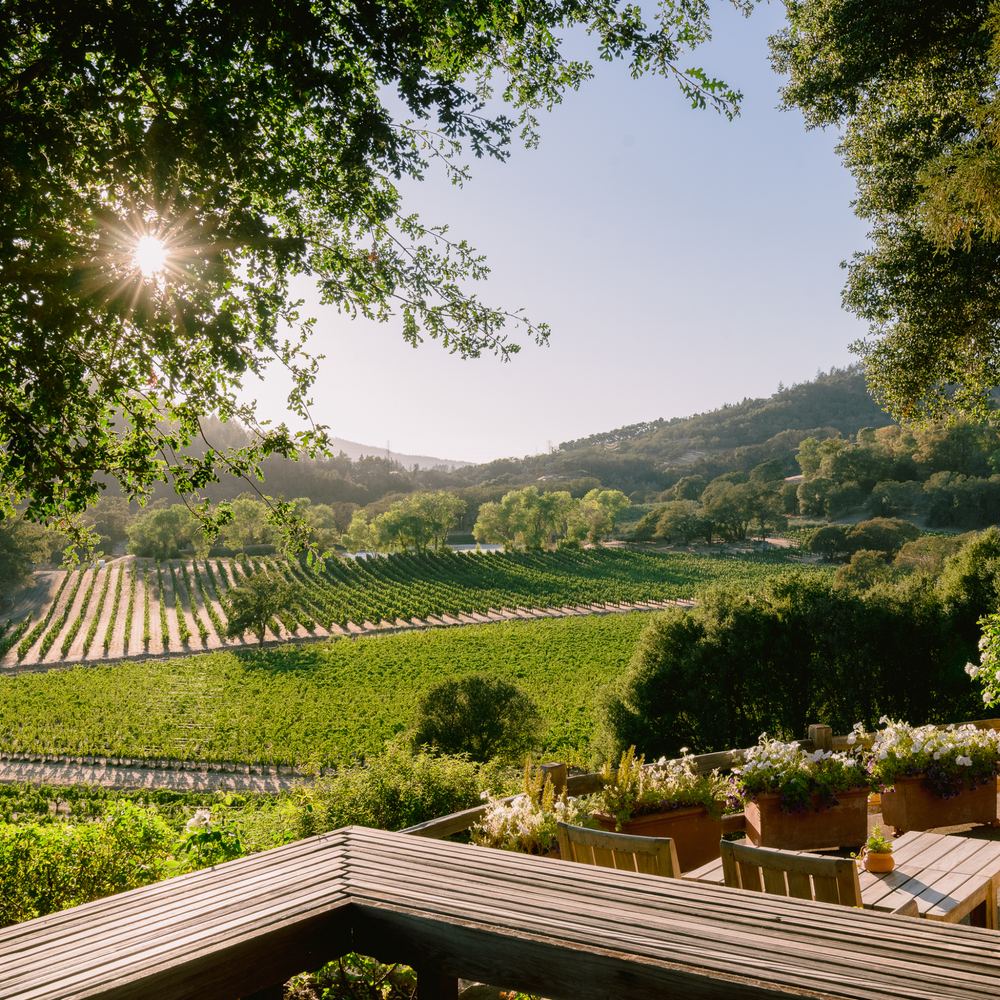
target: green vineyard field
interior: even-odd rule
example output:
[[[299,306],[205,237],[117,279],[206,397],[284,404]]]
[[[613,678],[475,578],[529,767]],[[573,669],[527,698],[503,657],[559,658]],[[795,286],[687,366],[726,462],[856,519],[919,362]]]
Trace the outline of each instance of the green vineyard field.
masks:
[[[599,689],[624,669],[648,614],[638,613],[510,622],[282,647],[262,653],[224,651],[166,661],[134,662],[14,676],[0,680],[0,751],[146,759],[166,757],[195,760],[330,765],[383,748],[385,740],[406,729],[420,695],[434,683],[455,674],[484,671],[516,678],[539,702],[549,727],[544,752],[585,759]]]
[[[355,560],[331,559],[316,569],[278,558],[155,562],[124,560],[99,569],[81,569],[65,576],[47,613],[3,661],[4,667],[20,663],[29,666],[217,649],[245,643],[226,638],[226,591],[245,574],[263,566],[297,587],[296,605],[272,621],[269,641],[288,636],[325,638],[367,628],[408,627],[441,616],[459,617],[531,609],[602,606],[692,598],[716,583],[753,589],[765,578],[800,567],[804,572],[832,572],[789,562],[783,553],[750,556],[666,554],[617,549],[599,549],[540,553],[480,553],[410,554]]]

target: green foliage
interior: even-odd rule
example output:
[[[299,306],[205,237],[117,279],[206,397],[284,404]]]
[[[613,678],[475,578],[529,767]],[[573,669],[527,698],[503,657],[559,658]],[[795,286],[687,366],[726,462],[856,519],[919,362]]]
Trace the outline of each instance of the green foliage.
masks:
[[[920,537],[920,530],[912,523],[894,518],[884,518],[880,517],[861,522],[848,530],[846,536],[847,551],[852,553],[864,550],[872,550],[883,553],[887,560],[892,559],[895,555],[907,542],[915,540]]]
[[[99,625],[107,595],[112,574],[112,566],[108,565],[105,569],[103,585],[95,608],[90,616],[90,622],[83,642],[83,655],[87,655],[95,637]],[[82,612],[86,613],[87,609],[85,607]]]
[[[884,788],[892,786],[899,777],[923,776],[923,785],[939,798],[949,799],[969,790],[994,783],[1000,770],[1000,734],[990,729],[978,729],[972,724],[958,726],[952,724],[945,729],[928,726],[915,727],[884,717],[878,721],[886,726],[875,734],[875,739],[866,754],[866,762],[873,781]]]
[[[96,565],[90,570],[89,582],[80,605],[80,610],[64,636],[60,649],[61,655],[65,658],[79,630],[87,620],[91,600],[99,571]]]
[[[691,754],[676,761],[661,760],[651,767],[644,767],[644,756],[635,757],[635,746],[622,752],[617,768],[612,768],[610,760],[605,762],[602,771],[604,788],[587,799],[591,807],[615,818],[618,831],[633,817],[683,807],[704,806],[712,816],[718,817],[729,794],[728,781],[720,776],[718,770],[703,775],[698,773]]]
[[[437,551],[446,543],[448,534],[457,523],[458,516],[466,509],[465,501],[451,493],[440,491],[436,493],[416,493],[404,500],[394,502],[388,510],[374,518],[368,529],[368,544],[373,551],[386,552],[408,551],[412,548],[416,553],[425,553],[431,545]]]
[[[425,690],[455,675],[458,664],[463,672],[513,677],[538,703],[549,724],[544,753],[578,761],[588,756],[597,690],[624,670],[647,617],[646,613],[505,623],[281,648],[261,654],[221,652],[163,662],[125,663],[0,678],[0,747],[5,751],[148,758],[331,765],[378,752],[388,739],[405,731]]]
[[[139,556],[160,559],[176,558],[180,550],[187,547],[201,530],[198,522],[185,505],[175,504],[168,507],[152,510],[140,516],[128,527],[129,551]]]
[[[913,579],[894,588],[876,587],[865,594],[832,588],[827,578],[793,573],[761,583],[753,593],[726,587],[707,592],[692,611],[669,611],[652,616],[637,646],[628,671],[604,692],[595,744],[605,759],[612,759],[633,744],[650,756],[676,757],[682,744],[700,752],[751,745],[762,731],[784,738],[802,738],[809,723],[819,717],[845,732],[858,718],[871,722],[884,713],[940,721],[973,713],[977,704],[963,672],[968,653],[957,622],[943,605],[938,590]]]
[[[57,638],[68,618],[75,601],[76,596],[86,571],[81,570],[71,574],[67,574],[67,579],[72,574],[73,580],[73,584],[67,595],[61,614],[43,635],[39,649],[38,659],[42,661]],[[50,612],[55,608],[57,602],[53,602]]]
[[[414,747],[427,746],[446,754],[466,753],[475,761],[483,763],[496,759],[518,762],[539,744],[544,728],[544,721],[534,700],[520,687],[506,678],[484,674],[468,674],[438,683],[427,691],[420,701],[411,726]]]
[[[60,582],[51,604],[42,620],[21,641],[18,646],[18,661],[23,658],[45,631],[55,612],[62,594],[72,574],[67,572]]]
[[[183,599],[179,589],[177,577],[172,560],[168,560],[168,568],[170,573],[173,601],[180,642],[185,646],[189,645],[192,634],[188,622],[183,606]]]
[[[0,596],[31,580],[34,563],[48,556],[51,546],[52,535],[39,526],[26,520],[21,516],[6,516],[0,511]]]
[[[522,780],[522,795],[510,801],[496,795],[489,795],[485,815],[472,826],[470,840],[476,845],[536,855],[546,855],[558,848],[557,823],[563,822],[573,825],[598,828],[598,822],[590,817],[589,804],[584,800],[570,797],[564,792],[557,798],[552,782],[533,766],[530,757],[525,764]]]
[[[688,543],[701,534],[704,529],[701,504],[693,500],[678,499],[667,504],[661,510],[652,536],[653,540],[661,538],[669,542],[678,541]]]
[[[121,601],[121,597],[123,586],[123,578],[125,574],[125,565],[119,562],[116,583],[112,606],[103,640],[103,649],[106,656],[107,654],[116,623]],[[126,635],[124,644],[127,650],[128,637]]]
[[[848,548],[847,535],[850,528],[846,525],[827,525],[810,530],[801,540],[801,546],[805,551],[818,553],[828,557],[847,552]]]
[[[1000,603],[1000,529],[990,527],[966,543],[957,555],[947,561],[941,579],[941,598],[956,618],[961,632],[968,642],[978,640],[977,620],[984,615],[994,613]],[[899,712],[896,717],[920,718],[920,716]]]
[[[828,807],[835,803],[837,793],[857,789],[872,790],[872,780],[858,755],[852,751],[834,753],[822,750],[805,751],[794,742],[784,743],[767,737],[765,732],[757,745],[748,749],[743,764],[733,768],[733,785],[744,799],[755,799],[759,794],[776,793],[781,794],[781,811],[793,814],[814,811],[813,796],[818,797],[820,805]]]
[[[293,996],[298,1000],[385,1000],[417,1000],[417,976],[411,967],[395,964],[388,967],[375,959],[349,952],[336,961],[328,964],[315,972],[294,977],[292,982]]]
[[[712,524],[729,541],[745,539],[753,525],[763,536],[769,527],[779,531],[787,525],[780,496],[772,482],[750,481],[744,474],[727,474],[716,478],[710,483],[702,495],[702,519]],[[747,481],[736,481],[737,476]]]
[[[33,616],[33,611],[15,627],[9,618],[5,626],[0,628],[0,660],[11,650],[16,646],[28,630]]]
[[[150,604],[149,581],[149,570],[148,563],[143,566],[143,589],[144,603],[143,626],[142,642],[144,651],[148,651],[150,640],[151,642],[150,621]]]
[[[159,616],[160,620],[162,648],[165,650],[169,649],[171,639],[166,607],[165,594],[161,562],[157,560],[156,568],[157,580],[157,589],[159,605]]]
[[[918,539],[906,543],[896,555],[893,564],[894,568],[900,571],[922,573],[935,578],[940,576],[948,559],[957,554],[965,543],[975,536],[975,532],[962,535],[925,535]]]

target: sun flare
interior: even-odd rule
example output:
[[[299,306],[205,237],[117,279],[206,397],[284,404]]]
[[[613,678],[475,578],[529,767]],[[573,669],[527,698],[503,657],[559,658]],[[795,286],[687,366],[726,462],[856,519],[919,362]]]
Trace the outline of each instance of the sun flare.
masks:
[[[165,267],[167,255],[167,251],[163,243],[155,237],[147,235],[141,238],[134,253],[134,260],[145,278],[150,278]]]

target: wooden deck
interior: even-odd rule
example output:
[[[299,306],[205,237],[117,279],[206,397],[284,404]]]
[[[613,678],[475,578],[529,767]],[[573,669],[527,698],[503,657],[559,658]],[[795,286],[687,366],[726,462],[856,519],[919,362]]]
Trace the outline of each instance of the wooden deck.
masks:
[[[102,997],[111,1000],[177,1000],[245,997],[352,950],[424,969],[422,1000],[447,995],[439,986],[460,976],[561,1000],[615,1000],[651,998],[880,998],[896,1000],[994,999],[1000,968],[1000,933],[922,921],[660,877],[605,869],[361,828],[349,828],[0,930],[0,999],[59,1000]]]

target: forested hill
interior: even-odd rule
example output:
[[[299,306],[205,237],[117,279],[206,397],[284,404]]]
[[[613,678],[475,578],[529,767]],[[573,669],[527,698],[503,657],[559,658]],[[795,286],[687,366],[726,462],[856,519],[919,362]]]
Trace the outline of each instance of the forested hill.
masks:
[[[637,424],[561,444],[558,452],[520,461],[506,460],[461,470],[467,477],[479,473],[485,481],[500,473],[514,474],[559,475],[568,478],[587,476],[599,478],[604,485],[630,493],[634,501],[670,487],[682,476],[698,473],[710,478],[729,471],[748,471],[763,462],[776,459],[785,464],[788,476],[800,472],[793,455],[803,437],[850,437],[863,427],[881,427],[893,422],[869,396],[860,366],[817,374],[816,380],[783,388],[768,398],[749,399],[701,414]]]
[[[572,452],[596,447],[653,458],[668,462],[694,450],[734,449],[763,443],[787,430],[827,427],[837,430],[846,438],[864,427],[879,427],[892,423],[891,418],[879,408],[868,393],[860,366],[818,374],[814,381],[781,388],[772,397],[751,399],[693,416],[652,421],[560,444],[560,452]]]

